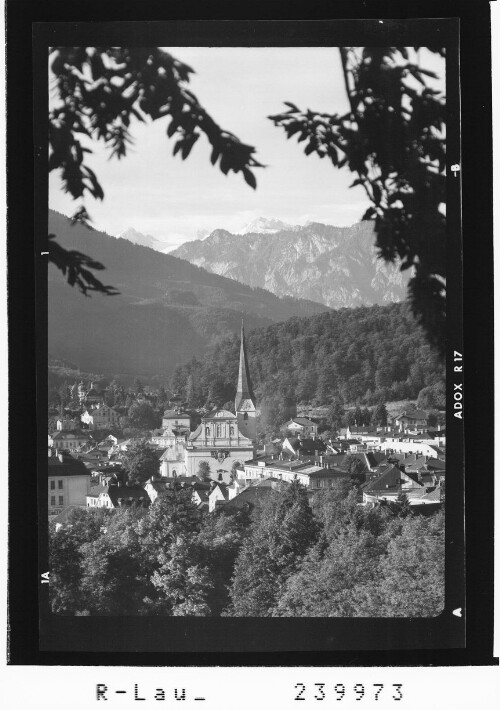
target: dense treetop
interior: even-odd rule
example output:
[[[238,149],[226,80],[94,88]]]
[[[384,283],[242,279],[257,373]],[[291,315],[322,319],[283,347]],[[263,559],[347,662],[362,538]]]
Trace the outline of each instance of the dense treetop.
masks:
[[[423,617],[439,614],[444,602],[444,514],[435,512],[428,517],[414,516],[404,503],[370,509],[359,507],[357,490],[344,481],[331,490],[317,492],[312,500],[297,482],[280,492],[272,491],[266,501],[252,511],[200,513],[191,501],[191,490],[174,490],[158,498],[148,509],[125,508],[114,511],[97,509],[75,510],[61,529],[50,526],[50,597],[53,613],[69,615],[267,616],[396,616]]]
[[[381,401],[416,399],[424,388],[429,392],[428,403],[431,407],[441,406],[444,392],[444,366],[426,341],[407,304],[393,304],[385,307],[378,306],[334,311],[305,318],[292,318],[285,322],[250,331],[246,339],[251,375],[258,400],[278,399],[305,403],[328,404],[333,402],[377,404]],[[194,359],[186,365],[177,367],[171,383],[174,390],[184,392],[189,375],[191,392],[195,391],[201,404],[207,399],[221,404],[232,397],[237,377],[239,341],[236,336],[217,344],[201,361]]]

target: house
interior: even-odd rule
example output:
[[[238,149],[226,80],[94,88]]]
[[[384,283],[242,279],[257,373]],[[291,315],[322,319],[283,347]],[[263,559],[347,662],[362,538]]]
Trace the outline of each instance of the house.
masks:
[[[396,497],[402,493],[409,493],[411,490],[418,489],[425,491],[425,488],[411,477],[393,465],[389,464],[376,476],[362,485],[363,499],[363,503],[372,503],[380,498],[385,498],[388,496]]]
[[[318,433],[318,423],[311,419],[306,417],[296,417],[291,419],[283,425],[282,429],[288,431],[293,435],[302,434],[306,437],[310,437],[312,435],[316,436]]]
[[[404,493],[413,513],[423,514],[424,515],[431,514],[441,508],[443,503],[443,490],[439,485],[430,489],[426,487],[422,486],[423,487],[410,489]],[[370,507],[396,502],[400,494],[394,491],[389,491],[380,495],[368,494],[363,494],[363,505]]]
[[[341,469],[335,469],[323,468],[317,471],[313,471],[309,473],[309,481],[308,488],[312,490],[325,489],[333,487],[335,483],[344,480],[351,481],[351,475]]]
[[[317,457],[326,450],[326,444],[321,439],[317,438],[288,437],[284,439],[282,446],[282,451],[290,453],[298,457],[303,456],[315,456]]]
[[[56,451],[63,450],[75,451],[85,444],[86,444],[92,439],[88,434],[78,430],[72,431],[58,431],[49,437],[49,446],[53,447]]]
[[[108,486],[101,483],[95,485],[91,485],[90,490],[86,497],[86,504],[88,508],[94,508],[98,507],[98,500],[101,493],[105,492]]]
[[[346,439],[357,439],[361,440],[361,437],[365,437],[368,435],[376,434],[377,432],[376,427],[368,426],[364,426],[348,425],[345,430],[344,437]]]
[[[175,444],[166,448],[160,458],[160,475],[167,478],[173,478],[186,475],[186,467],[184,459],[184,446]]]
[[[428,422],[427,412],[420,410],[405,411],[393,418],[394,423],[400,430],[404,430],[418,427],[427,428]]]
[[[208,508],[209,512],[213,512],[219,506],[229,500],[229,493],[227,487],[224,483],[214,483],[212,490],[209,491],[208,498]]]
[[[142,486],[123,486],[119,484],[108,486],[105,491],[101,492],[98,498],[97,507],[103,507],[113,509],[124,507],[130,507],[134,506],[141,507],[149,507],[150,503],[150,497]]]
[[[334,480],[345,479],[350,479],[350,474],[338,468],[331,468],[300,460],[291,461],[287,463],[277,460],[256,459],[252,461],[245,463],[243,477],[239,474],[237,481],[244,481],[248,484],[270,478],[287,483],[297,480],[307,488],[318,488],[331,487]]]
[[[82,508],[80,506],[70,505],[62,510],[61,512],[51,516],[49,523],[51,524],[55,524],[55,528],[56,532],[66,525],[66,526],[71,525],[69,522],[72,514],[74,510]]]
[[[177,482],[175,478],[164,478],[159,480],[157,479],[151,479],[144,485],[144,489],[148,495],[152,505],[156,501],[158,497],[164,494],[169,491],[173,490],[174,483]]]
[[[58,452],[55,456],[48,458],[48,507],[49,515],[57,514],[69,506],[86,507],[86,497],[90,490],[90,474],[86,467],[81,462],[76,460],[70,455]]]
[[[71,419],[63,418],[58,418],[56,424],[57,431],[73,431],[78,428],[78,424],[75,420]]]
[[[440,458],[445,456],[445,451],[442,447],[438,447],[421,441],[418,436],[407,434],[409,433],[402,433],[397,437],[391,437],[382,442],[379,448],[391,455],[397,453],[419,454],[424,456]]]
[[[184,450],[184,446],[190,433],[190,429],[187,427],[181,427],[173,428],[169,426],[163,429],[155,430],[153,431],[149,440],[150,443],[156,446],[166,448],[175,446],[182,447],[182,453]]]
[[[104,401],[104,393],[101,389],[99,383],[92,383],[91,387],[87,392],[83,394],[82,398],[80,393],[79,395],[84,403],[88,405],[95,405]]]
[[[177,429],[181,427],[190,430],[191,422],[191,415],[183,411],[179,408],[174,409],[165,410],[162,419],[162,429],[173,428]]]
[[[266,481],[262,481],[254,485],[247,487],[238,494],[223,504],[223,510],[226,513],[238,510],[245,510],[250,511],[263,502],[273,496],[277,495],[276,488],[272,485],[265,485]]]
[[[119,426],[120,414],[113,408],[105,404],[98,402],[95,406],[85,410],[85,411],[81,416],[81,421],[87,425],[91,430],[100,429],[114,429]]]
[[[197,506],[198,510],[205,511],[209,511],[209,504],[210,484],[200,483],[198,484],[193,484],[192,502]]]
[[[86,445],[79,451],[75,451],[73,454],[75,458],[84,462],[89,463],[93,463],[102,462],[107,459],[107,453],[94,445],[92,441],[92,447]]]

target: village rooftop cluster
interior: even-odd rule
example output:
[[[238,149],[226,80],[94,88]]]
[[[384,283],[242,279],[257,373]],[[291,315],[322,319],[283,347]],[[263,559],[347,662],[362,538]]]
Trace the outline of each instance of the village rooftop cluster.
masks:
[[[122,411],[105,403],[105,392],[94,386],[86,389],[83,382],[74,387],[79,404],[76,412],[61,410],[56,431],[48,434],[48,512],[51,519],[61,526],[74,508],[102,508],[113,509],[130,506],[149,507],[160,496],[187,486],[192,492],[192,500],[201,511],[251,509],[273,491],[285,490],[292,481],[299,481],[312,497],[316,491],[332,488],[339,481],[349,481],[358,487],[360,506],[386,505],[403,498],[414,512],[430,513],[441,507],[444,501],[446,460],[446,432],[440,424],[430,427],[427,412],[413,409],[400,412],[385,426],[348,426],[339,430],[336,436],[326,440],[317,435],[325,414],[320,410],[309,410],[309,416],[292,416],[281,428],[282,436],[259,447],[257,440],[258,409],[250,377],[244,331],[242,326],[238,382],[233,412],[225,408],[189,411],[173,395],[162,418],[162,426],[145,440],[121,439],[107,432],[117,427]],[[139,443],[148,448],[157,460],[156,472],[140,484],[130,484],[122,459]],[[147,395],[139,394],[136,401],[146,401]]]

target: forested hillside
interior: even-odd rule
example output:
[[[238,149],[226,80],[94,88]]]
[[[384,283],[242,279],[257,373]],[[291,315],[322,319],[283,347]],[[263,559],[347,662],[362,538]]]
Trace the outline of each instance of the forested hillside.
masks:
[[[368,404],[384,401],[416,398],[423,389],[428,387],[438,400],[444,393],[444,365],[427,343],[421,329],[416,323],[406,303],[340,310],[305,318],[293,318],[285,322],[250,331],[246,336],[250,370],[258,400],[289,398],[296,402],[326,404],[335,399],[348,403],[357,402]],[[194,404],[203,402],[209,397],[215,402],[232,398],[237,377],[239,338],[235,336],[218,343],[201,361],[194,359],[187,365],[176,367],[171,386],[178,392],[188,394]],[[441,406],[436,400],[428,406]]]
[[[374,228],[372,221],[363,221],[344,228],[315,222],[293,227],[284,225],[278,230],[233,234],[223,229],[217,229],[204,239],[187,242],[172,253],[210,271],[252,286],[265,288],[279,296],[293,296],[313,300],[333,308],[363,306],[403,301],[406,297],[406,287],[410,275],[409,271],[401,271],[399,263],[387,263],[379,257],[375,244]]]
[[[72,227],[66,216],[49,211],[49,230],[56,234],[62,246],[88,255],[105,265],[106,270],[98,273],[104,283],[119,290],[119,295],[105,296],[97,293],[86,299],[76,288],[69,287],[60,272],[51,264],[48,269],[48,339],[49,353],[52,358],[68,360],[80,369],[108,374],[128,374],[134,376],[169,375],[177,363],[187,362],[194,354],[201,356],[210,345],[231,334],[239,332],[242,315],[250,328],[288,319],[293,315],[303,316],[326,311],[324,305],[293,298],[280,298],[265,289],[254,288],[214,274],[168,254],[164,254],[77,224]]]

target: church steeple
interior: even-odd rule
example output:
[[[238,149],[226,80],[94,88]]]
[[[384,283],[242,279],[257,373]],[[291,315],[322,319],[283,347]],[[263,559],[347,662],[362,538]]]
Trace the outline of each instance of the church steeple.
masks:
[[[237,413],[242,404],[249,400],[248,404],[252,404],[255,409],[255,397],[253,393],[252,385],[248,365],[243,321],[242,319],[241,332],[240,357],[239,364],[239,370],[237,390],[235,398],[235,410]]]

